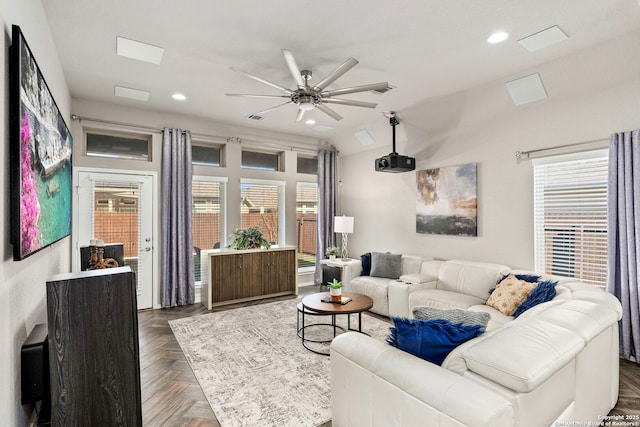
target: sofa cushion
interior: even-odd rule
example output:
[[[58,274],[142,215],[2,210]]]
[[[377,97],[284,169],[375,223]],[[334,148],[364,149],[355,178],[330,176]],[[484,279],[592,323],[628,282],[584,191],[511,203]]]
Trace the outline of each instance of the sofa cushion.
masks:
[[[439,270],[437,288],[440,289],[474,296],[482,299],[483,304],[487,300],[490,290],[495,287],[498,280],[504,273],[508,271],[508,267],[496,264],[457,260],[452,260],[442,263]]]
[[[486,328],[487,325],[490,319],[489,313],[477,312],[461,309],[444,309],[427,306],[415,306],[412,311],[414,319],[445,319],[455,324],[460,323],[464,325],[480,325]]]
[[[459,323],[455,324],[445,319],[411,319],[392,317],[394,325],[390,330],[390,334],[386,340],[389,344],[416,356],[436,364],[440,365],[449,353],[459,345],[483,333],[485,328],[481,325],[463,325]]]
[[[362,266],[361,276],[368,276],[370,275],[371,267],[371,256],[372,256],[370,252],[368,252],[360,256],[361,260],[361,264]]]
[[[484,336],[466,346],[461,355],[465,360],[468,369],[479,375],[515,391],[522,393],[527,393],[532,391],[566,364],[585,346],[585,342],[576,332],[535,317],[526,321],[514,321],[505,326],[494,331],[491,336]]]
[[[410,309],[415,306],[425,305],[442,308],[461,308],[466,309],[474,305],[484,304],[486,300],[477,297],[460,293],[437,289],[420,289],[410,293],[408,299],[408,305]]]
[[[545,280],[543,281],[539,281],[537,285],[515,311],[512,315],[516,318],[529,309],[539,304],[552,300],[556,294],[556,288],[557,282],[553,281]]]
[[[480,304],[478,305],[474,305],[468,308],[469,311],[477,312],[486,313],[490,315],[490,319],[486,327],[487,331],[492,330],[496,328],[506,324],[514,320],[514,316],[508,316],[504,314],[498,310],[485,304]]]
[[[387,317],[389,314],[388,289],[389,279],[369,276],[360,276],[351,280],[348,291],[363,294],[369,296],[373,301],[373,306],[370,311]]]
[[[381,277],[393,279],[398,279],[402,273],[401,272],[401,262],[402,254],[396,254],[372,252],[371,267],[370,275],[374,277]]]
[[[419,274],[420,270],[423,261],[424,261],[422,257],[410,255],[402,255],[401,260],[401,275],[414,274]]]
[[[515,275],[510,274],[497,284],[494,290],[486,302],[486,304],[498,310],[507,316],[511,316],[524,301],[527,297],[538,284],[535,282],[531,283],[524,280],[519,280]]]

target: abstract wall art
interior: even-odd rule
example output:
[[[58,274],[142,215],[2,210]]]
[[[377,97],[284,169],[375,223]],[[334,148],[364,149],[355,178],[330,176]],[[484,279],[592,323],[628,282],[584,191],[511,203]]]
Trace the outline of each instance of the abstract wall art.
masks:
[[[20,260],[69,235],[71,230],[72,168],[71,161],[72,137],[19,27],[14,25],[10,53],[10,116],[11,190],[11,234],[15,260]]]
[[[417,192],[416,215],[416,231],[419,233],[464,236],[477,236],[477,167],[476,163],[464,164],[465,165],[437,168],[417,171],[416,176]]]

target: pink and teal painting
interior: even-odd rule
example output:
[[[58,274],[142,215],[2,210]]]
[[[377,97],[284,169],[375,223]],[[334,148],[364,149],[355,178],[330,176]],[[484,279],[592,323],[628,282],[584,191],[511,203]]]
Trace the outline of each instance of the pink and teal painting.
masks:
[[[12,160],[12,240],[14,247],[14,259],[20,260],[69,235],[71,230],[72,168],[71,160],[72,144],[72,137],[54,101],[47,85],[18,27],[14,26],[12,49],[12,130],[13,155]]]
[[[465,165],[437,168],[417,171],[416,175],[417,191],[416,216],[416,231],[420,233],[465,236],[477,236],[477,167],[476,163],[464,164]]]

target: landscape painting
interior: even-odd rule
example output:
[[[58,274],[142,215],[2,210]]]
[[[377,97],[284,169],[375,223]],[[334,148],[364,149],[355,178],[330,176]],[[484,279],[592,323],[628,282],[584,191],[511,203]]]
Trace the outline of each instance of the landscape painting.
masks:
[[[12,31],[10,71],[11,137],[11,199],[12,241],[14,252],[14,260],[21,260],[69,235],[71,230],[72,174],[71,154],[72,150],[72,137],[19,27],[14,25]]]
[[[477,166],[474,162],[458,166],[446,167],[417,171],[416,175],[417,189],[416,218],[416,231],[419,233],[464,236],[477,236]]]

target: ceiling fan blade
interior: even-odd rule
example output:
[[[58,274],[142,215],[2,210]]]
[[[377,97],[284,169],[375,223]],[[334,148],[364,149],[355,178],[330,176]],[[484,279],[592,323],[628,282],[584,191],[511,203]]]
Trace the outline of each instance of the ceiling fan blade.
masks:
[[[341,121],[343,117],[341,116],[333,110],[326,106],[322,104],[317,104],[316,107],[317,108],[337,121]]]
[[[291,73],[296,83],[299,88],[305,88],[304,82],[302,78],[301,72],[296,62],[292,52],[288,50],[284,49],[282,51],[286,62]]]
[[[241,94],[231,93],[227,93],[224,95],[229,96],[245,97],[256,98],[273,98],[277,99],[284,98],[289,98],[289,96],[287,95],[270,95],[250,94]]]
[[[350,57],[343,63],[331,72],[323,79],[319,83],[313,87],[315,90],[322,91],[328,86],[352,68],[359,63],[355,58]]]
[[[357,86],[321,92],[321,97],[331,97],[336,95],[340,95],[361,92],[365,91],[380,90],[384,89],[388,87],[388,82],[381,82],[377,83]]]
[[[292,103],[290,100],[289,102],[283,103],[259,112],[252,114],[255,115],[260,116],[270,112],[277,109],[281,107]]]
[[[299,107],[298,112],[296,118],[296,122],[297,122],[301,121],[304,115],[305,112],[306,111],[300,108]]]
[[[375,103],[367,102],[341,99],[337,98],[322,99],[322,103],[331,103],[343,105],[370,108],[374,108],[378,105]]]
[[[260,77],[236,68],[232,66],[232,67],[229,68],[233,71],[238,72],[245,75],[250,78],[278,89],[283,91],[289,94],[293,94],[293,91],[289,89],[275,83],[269,81]]]

